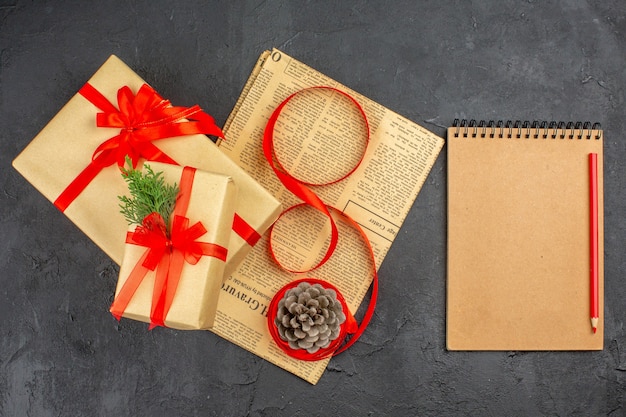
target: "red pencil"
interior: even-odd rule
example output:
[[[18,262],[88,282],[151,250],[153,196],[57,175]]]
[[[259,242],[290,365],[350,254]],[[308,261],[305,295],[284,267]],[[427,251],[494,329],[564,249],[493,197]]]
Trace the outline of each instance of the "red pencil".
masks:
[[[589,153],[589,160],[590,202],[590,314],[592,330],[596,334],[599,317],[599,309],[598,266],[599,268],[598,259],[598,193],[597,164],[597,153]]]

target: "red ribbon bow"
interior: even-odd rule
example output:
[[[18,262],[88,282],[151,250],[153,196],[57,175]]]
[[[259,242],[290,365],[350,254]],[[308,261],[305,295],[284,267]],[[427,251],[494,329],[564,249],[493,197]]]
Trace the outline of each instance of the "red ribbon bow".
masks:
[[[134,232],[128,232],[126,242],[148,248],[148,253],[145,260],[142,264],[150,270],[154,270],[161,259],[169,252],[173,252],[175,249],[184,255],[184,260],[190,264],[195,265],[203,255],[210,255],[205,247],[206,243],[195,241],[208,231],[201,222],[196,222],[193,226],[189,227],[189,218],[178,215],[174,216],[171,235],[168,239],[164,220],[159,213],[152,213],[145,218],[142,226],[137,226]]]
[[[135,96],[127,85],[120,88],[117,95],[118,109],[90,84],[86,83],[78,92],[102,111],[96,115],[96,126],[108,128],[119,128],[120,132],[98,146],[94,152],[90,163],[68,186],[59,196],[53,204],[63,212],[95,177],[104,168],[116,163],[120,168],[124,166],[126,157],[130,158],[135,168],[140,158],[178,165],[174,160],[160,150],[152,141],[161,139],[194,134],[205,134],[223,137],[222,131],[216,126],[213,118],[196,105],[188,108],[172,106],[169,100],[165,100],[149,85],[143,84]]]
[[[227,249],[219,245],[196,241],[208,231],[200,221],[189,227],[190,220],[183,215],[187,209],[195,168],[185,167],[181,178],[180,189],[173,217],[171,234],[168,238],[165,222],[161,215],[157,213],[152,213],[143,220],[143,224],[136,227],[135,231],[127,233],[126,243],[142,246],[147,248],[135,266],[112,304],[110,311],[119,320],[140,284],[149,271],[156,271],[152,300],[150,319],[150,329],[159,326],[165,326],[164,322],[172,304],[185,262],[195,266],[202,256],[210,256],[225,261],[227,256]]]

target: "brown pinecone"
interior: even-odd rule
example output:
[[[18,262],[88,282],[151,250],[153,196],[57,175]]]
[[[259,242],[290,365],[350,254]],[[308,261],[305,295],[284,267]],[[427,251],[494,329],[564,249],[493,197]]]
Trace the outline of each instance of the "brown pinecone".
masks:
[[[294,349],[304,349],[313,354],[318,350],[326,347],[339,336],[340,326],[346,319],[341,303],[337,298],[336,292],[332,289],[327,289],[318,283],[312,285],[306,282],[302,282],[296,287],[287,290],[283,298],[279,301],[277,314],[275,321],[281,338],[289,343],[290,347]]]

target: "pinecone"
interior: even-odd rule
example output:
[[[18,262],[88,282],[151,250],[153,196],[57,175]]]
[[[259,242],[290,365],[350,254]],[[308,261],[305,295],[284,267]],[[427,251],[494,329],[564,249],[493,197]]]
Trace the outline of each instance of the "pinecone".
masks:
[[[342,310],[342,305],[333,289],[327,289],[318,283],[312,285],[306,282],[302,282],[296,287],[289,289],[279,303],[275,320],[281,339],[288,342],[290,347],[294,349],[304,349],[313,354],[320,349],[325,348],[340,335],[340,325],[347,319]]]

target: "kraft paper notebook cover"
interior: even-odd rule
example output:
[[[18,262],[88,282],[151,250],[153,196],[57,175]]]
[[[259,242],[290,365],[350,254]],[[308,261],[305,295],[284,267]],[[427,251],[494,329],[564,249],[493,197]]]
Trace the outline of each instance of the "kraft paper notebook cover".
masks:
[[[529,123],[456,121],[448,130],[448,248],[447,281],[447,349],[453,350],[603,350],[604,321],[603,316],[603,133],[598,124]],[[592,218],[597,218],[597,270],[599,321],[595,335],[590,320],[592,292],[590,272],[592,256]],[[590,182],[597,183],[597,217],[591,215]],[[597,179],[591,182],[589,154],[597,154]]]

